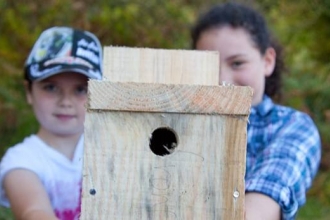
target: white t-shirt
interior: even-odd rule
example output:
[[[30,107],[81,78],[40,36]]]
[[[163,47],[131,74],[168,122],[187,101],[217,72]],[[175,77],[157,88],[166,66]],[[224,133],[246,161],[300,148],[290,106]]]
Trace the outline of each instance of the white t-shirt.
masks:
[[[19,168],[29,169],[38,175],[47,192],[55,214],[62,220],[71,219],[78,219],[80,212],[81,194],[82,172],[83,146],[83,135],[80,139],[77,145],[73,159],[71,161],[59,152],[49,146],[45,143],[36,135],[32,135],[25,138],[22,143],[20,143],[8,149],[1,161],[0,166],[0,205],[10,207],[10,205],[3,189],[3,179],[8,171]]]

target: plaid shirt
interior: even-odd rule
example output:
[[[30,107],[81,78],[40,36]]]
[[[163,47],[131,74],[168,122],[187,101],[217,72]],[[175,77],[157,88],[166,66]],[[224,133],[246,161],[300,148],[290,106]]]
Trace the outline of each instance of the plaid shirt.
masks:
[[[310,117],[306,114],[287,107],[274,104],[269,97],[264,96],[263,101],[258,105],[252,108],[249,116],[246,173],[245,179],[247,192],[258,192],[270,196],[280,205],[283,219],[288,220],[294,219],[300,206],[304,204],[306,200],[306,192],[311,185],[318,169],[321,153],[321,148],[320,137],[317,129]]]

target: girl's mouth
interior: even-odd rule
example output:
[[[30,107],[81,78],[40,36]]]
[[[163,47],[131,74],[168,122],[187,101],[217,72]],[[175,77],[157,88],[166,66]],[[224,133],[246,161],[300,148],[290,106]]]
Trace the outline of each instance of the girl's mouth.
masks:
[[[55,117],[62,121],[67,121],[72,119],[76,117],[74,115],[60,114],[56,114]]]

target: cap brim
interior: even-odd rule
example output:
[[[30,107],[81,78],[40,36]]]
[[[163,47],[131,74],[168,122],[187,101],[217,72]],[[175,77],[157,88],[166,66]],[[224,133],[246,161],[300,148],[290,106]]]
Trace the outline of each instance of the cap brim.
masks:
[[[73,65],[75,66],[62,66],[59,68],[54,68],[54,71],[47,71],[47,73],[43,74],[39,74],[42,76],[38,77],[30,77],[30,80],[33,81],[41,81],[52,76],[63,73],[68,72],[79,73],[86,76],[87,78],[92,79],[96,79],[100,80],[102,78],[102,74],[98,71],[93,70],[85,67],[86,66]]]

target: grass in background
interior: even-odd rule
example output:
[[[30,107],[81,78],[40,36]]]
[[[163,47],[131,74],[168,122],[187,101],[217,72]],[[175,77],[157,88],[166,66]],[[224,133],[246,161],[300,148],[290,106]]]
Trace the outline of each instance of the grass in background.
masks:
[[[314,197],[309,197],[304,207],[301,208],[298,215],[297,220],[329,220],[330,214],[330,208],[328,205],[322,204],[318,198]]]
[[[14,218],[10,209],[5,208],[0,206],[0,220],[14,220]]]

